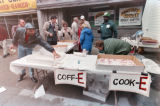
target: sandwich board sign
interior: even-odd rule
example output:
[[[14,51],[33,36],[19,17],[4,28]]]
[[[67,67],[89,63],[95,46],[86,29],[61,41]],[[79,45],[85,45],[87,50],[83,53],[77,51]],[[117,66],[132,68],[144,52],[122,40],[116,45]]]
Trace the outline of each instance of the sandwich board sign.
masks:
[[[112,73],[110,79],[109,86],[109,90],[118,91],[123,91],[132,92],[144,95],[145,96],[149,97],[150,87],[151,80],[151,76],[148,74],[149,75],[134,74],[118,73]]]
[[[86,72],[82,71],[70,70],[62,69],[58,69],[54,71],[55,79],[55,84],[68,84],[80,86],[86,88]]]

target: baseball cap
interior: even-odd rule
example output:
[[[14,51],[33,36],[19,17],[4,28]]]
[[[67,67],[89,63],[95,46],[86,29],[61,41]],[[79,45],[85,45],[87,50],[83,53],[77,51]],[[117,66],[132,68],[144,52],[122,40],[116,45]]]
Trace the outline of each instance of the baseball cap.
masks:
[[[83,15],[79,18],[83,20],[84,18],[85,20],[85,16]]]

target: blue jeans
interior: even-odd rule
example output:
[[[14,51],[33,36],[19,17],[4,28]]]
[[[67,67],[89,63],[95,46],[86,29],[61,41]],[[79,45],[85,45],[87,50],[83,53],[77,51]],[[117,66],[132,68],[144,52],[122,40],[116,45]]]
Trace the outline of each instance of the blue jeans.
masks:
[[[28,48],[21,45],[18,45],[18,57],[19,59],[28,55],[32,54],[32,48]],[[34,75],[34,69],[33,68],[29,68],[29,76],[32,78]],[[22,75],[26,73],[25,69],[23,70],[22,71]]]

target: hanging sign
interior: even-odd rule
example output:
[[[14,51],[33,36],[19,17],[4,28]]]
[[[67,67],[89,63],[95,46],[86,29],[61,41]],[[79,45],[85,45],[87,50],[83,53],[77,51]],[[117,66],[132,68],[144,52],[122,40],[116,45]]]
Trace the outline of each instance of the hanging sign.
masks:
[[[110,78],[109,89],[110,90],[118,91],[122,91],[133,92],[141,94],[145,96],[149,97],[150,87],[151,80],[151,76],[149,75],[147,76],[135,74],[116,73],[112,73]]]
[[[63,69],[59,69],[54,71],[55,79],[55,84],[68,84],[80,86],[86,88],[86,72],[82,71],[68,70]]]
[[[0,13],[5,12],[13,12],[17,11],[30,10],[38,8],[37,7],[36,0],[0,0]]]
[[[119,13],[119,26],[123,26],[136,25],[141,25],[142,16],[142,12],[143,8],[142,6],[137,6],[139,7],[134,7],[124,8],[120,8]]]

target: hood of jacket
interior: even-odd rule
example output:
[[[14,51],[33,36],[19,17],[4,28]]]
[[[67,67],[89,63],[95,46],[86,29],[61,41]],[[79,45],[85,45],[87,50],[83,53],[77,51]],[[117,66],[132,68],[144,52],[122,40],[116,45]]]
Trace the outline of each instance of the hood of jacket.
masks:
[[[84,28],[83,30],[85,34],[86,32],[88,35],[92,34],[92,30],[88,28]]]

